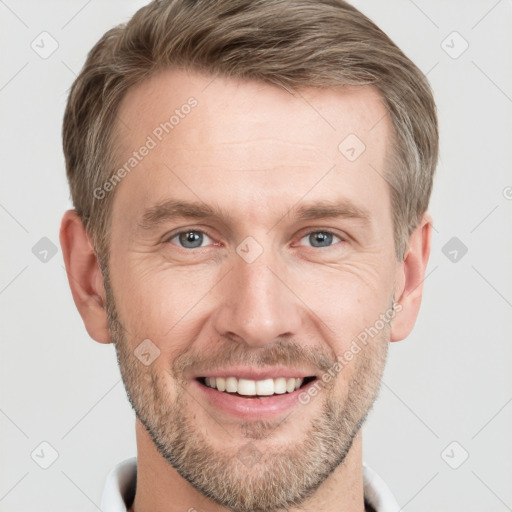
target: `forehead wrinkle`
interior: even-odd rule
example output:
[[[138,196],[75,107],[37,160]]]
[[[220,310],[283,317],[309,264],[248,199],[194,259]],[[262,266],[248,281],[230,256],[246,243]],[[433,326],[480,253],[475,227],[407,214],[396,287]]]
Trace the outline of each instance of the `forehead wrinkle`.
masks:
[[[295,165],[299,162],[309,162],[318,164],[330,161],[325,152],[313,144],[297,141],[284,141],[262,137],[241,141],[212,141],[212,143],[203,147],[199,147],[196,145],[181,144],[175,148],[168,148],[174,151],[178,150],[187,153],[211,155],[220,155],[228,158],[233,154],[239,156],[245,156],[252,159],[256,157],[260,158],[264,156],[266,160],[273,157],[277,157],[281,163],[284,156],[291,161],[288,165]],[[246,154],[241,154],[244,150]]]

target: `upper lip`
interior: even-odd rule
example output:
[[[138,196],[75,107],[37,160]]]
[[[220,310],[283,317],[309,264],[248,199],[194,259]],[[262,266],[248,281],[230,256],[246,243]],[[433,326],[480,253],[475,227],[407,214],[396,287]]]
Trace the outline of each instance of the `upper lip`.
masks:
[[[257,368],[251,367],[230,367],[228,368],[221,368],[204,372],[195,376],[194,378],[209,377],[219,377],[223,378],[234,377],[238,379],[257,380],[274,379],[282,377],[285,378],[297,378],[316,377],[316,372],[304,370],[282,367]]]

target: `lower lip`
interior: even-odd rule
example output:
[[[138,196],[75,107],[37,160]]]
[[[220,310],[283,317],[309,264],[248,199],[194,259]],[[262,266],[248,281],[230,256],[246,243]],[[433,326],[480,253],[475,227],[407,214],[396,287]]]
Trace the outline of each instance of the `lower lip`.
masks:
[[[205,386],[195,379],[192,384],[197,387],[199,392],[215,409],[236,417],[247,420],[264,419],[271,418],[288,411],[299,403],[298,399],[300,394],[308,390],[308,388],[316,382],[316,378],[304,386],[290,393],[278,394],[256,398],[245,398]]]

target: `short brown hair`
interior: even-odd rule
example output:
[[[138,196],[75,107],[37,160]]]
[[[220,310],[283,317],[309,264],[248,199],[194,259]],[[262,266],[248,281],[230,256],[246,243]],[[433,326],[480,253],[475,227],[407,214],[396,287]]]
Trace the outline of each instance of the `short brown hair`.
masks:
[[[345,85],[374,85],[380,92],[392,120],[393,134],[388,151],[388,162],[383,172],[390,188],[396,257],[403,260],[408,239],[428,207],[438,155],[438,128],[435,102],[426,77],[372,21],[343,0],[155,0],[136,12],[130,21],[106,32],[89,53],[84,66],[71,88],[63,121],[63,145],[73,204],[85,227],[92,236],[97,253],[108,258],[109,223],[113,193],[99,200],[93,192],[111,176],[116,167],[113,141],[118,108],[128,89],[159,71],[172,68],[189,69],[229,78],[258,80],[292,90],[304,87],[341,87]]]

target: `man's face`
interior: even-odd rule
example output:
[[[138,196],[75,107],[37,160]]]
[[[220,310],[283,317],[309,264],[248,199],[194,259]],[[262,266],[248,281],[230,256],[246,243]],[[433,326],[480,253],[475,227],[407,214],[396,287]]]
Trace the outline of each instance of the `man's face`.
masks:
[[[109,269],[106,284],[111,331],[128,395],[136,412],[163,457],[202,493],[234,511],[269,510],[301,503],[340,465],[377,394],[389,339],[388,324],[355,350],[353,341],[391,309],[398,264],[395,259],[389,188],[382,177],[390,127],[380,95],[371,87],[336,89],[308,89],[295,96],[273,86],[252,82],[238,82],[177,71],[161,73],[129,91],[121,106],[117,131],[119,168],[151,137],[156,143],[116,187],[112,213]],[[282,392],[279,381],[274,396],[254,397],[249,383],[237,382],[241,395],[206,387],[204,377],[236,377],[264,381],[257,389],[268,390],[269,378],[316,377],[296,392]],[[178,110],[169,134],[155,129]],[[192,96],[197,103],[191,108],[182,108]]]

